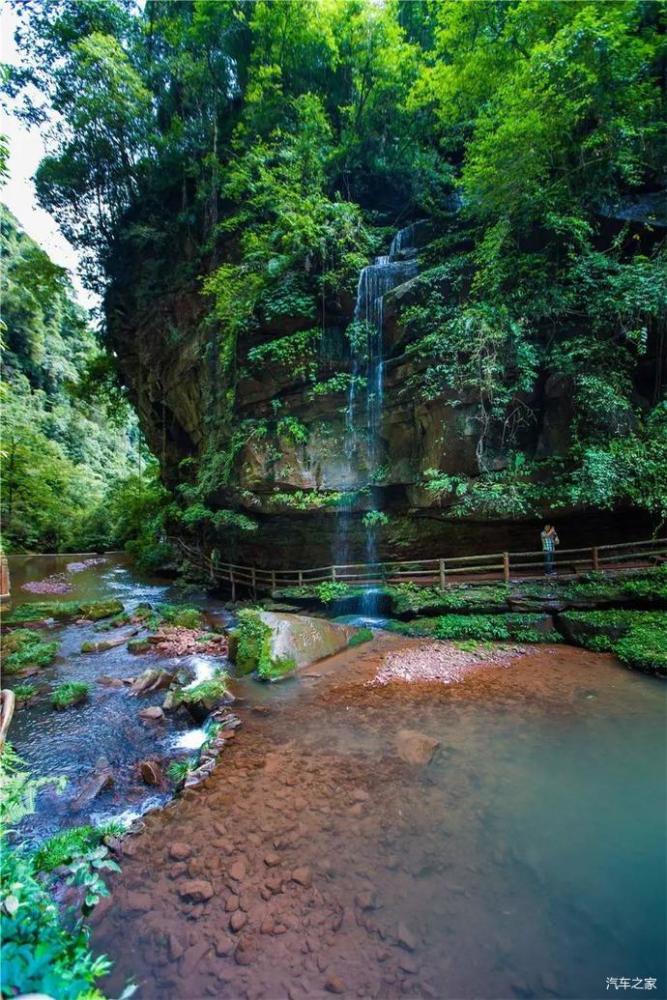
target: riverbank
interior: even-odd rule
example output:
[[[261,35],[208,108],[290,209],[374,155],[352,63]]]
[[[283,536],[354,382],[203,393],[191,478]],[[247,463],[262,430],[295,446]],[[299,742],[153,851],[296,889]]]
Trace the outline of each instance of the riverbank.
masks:
[[[122,875],[114,880],[111,901],[95,913],[94,945],[115,960],[111,992],[133,977],[142,997],[309,997],[333,994],[381,997],[603,996],[605,972],[621,964],[661,972],[661,905],[653,890],[664,858],[659,845],[664,819],[655,800],[660,765],[644,758],[646,732],[658,751],[663,716],[660,683],[623,670],[609,656],[556,645],[522,650],[504,666],[477,665],[452,684],[371,684],[390,658],[420,651],[424,641],[379,634],[365,648],[349,650],[302,672],[299,682],[288,682],[274,702],[254,697],[252,687],[239,711],[245,726],[207,782],[161,812],[146,816],[143,833],[126,841]],[[432,744],[431,762],[409,763],[401,749],[408,728]],[[654,804],[641,800],[643,834],[626,809],[629,773],[634,774],[633,809],[650,788]],[[602,834],[611,822],[616,832],[613,844]],[[612,887],[606,877],[611,869],[619,873]]]

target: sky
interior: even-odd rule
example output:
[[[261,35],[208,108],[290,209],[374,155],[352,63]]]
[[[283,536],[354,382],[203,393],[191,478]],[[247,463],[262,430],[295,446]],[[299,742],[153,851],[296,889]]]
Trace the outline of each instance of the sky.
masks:
[[[0,189],[0,199],[12,212],[26,233],[34,239],[49,255],[53,261],[68,269],[79,303],[89,309],[99,305],[97,297],[82,286],[77,270],[79,261],[78,253],[62,236],[54,219],[37,204],[34,186],[32,179],[45,150],[40,130],[35,128],[28,129],[4,108],[0,107],[0,133],[7,137],[10,152],[9,161],[9,178]],[[17,23],[16,0],[4,0],[0,4],[0,62],[13,65],[18,64],[19,56],[14,40],[14,31]]]

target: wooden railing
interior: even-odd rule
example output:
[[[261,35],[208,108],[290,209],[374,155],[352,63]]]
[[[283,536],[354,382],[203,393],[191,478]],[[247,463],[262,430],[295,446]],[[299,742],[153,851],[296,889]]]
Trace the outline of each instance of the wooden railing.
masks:
[[[521,580],[544,576],[547,572],[546,554],[541,550],[496,553],[458,557],[333,565],[304,569],[271,569],[221,562],[180,539],[170,539],[191,563],[216,583],[229,583],[235,599],[237,585],[253,591],[273,592],[285,588],[320,584],[326,582],[339,582],[354,586],[370,586],[406,582],[443,589],[450,583],[474,581],[483,582]],[[553,553],[553,567],[559,575],[575,575],[593,570],[630,568],[658,563],[667,558],[667,538],[661,538],[580,548],[558,549]]]

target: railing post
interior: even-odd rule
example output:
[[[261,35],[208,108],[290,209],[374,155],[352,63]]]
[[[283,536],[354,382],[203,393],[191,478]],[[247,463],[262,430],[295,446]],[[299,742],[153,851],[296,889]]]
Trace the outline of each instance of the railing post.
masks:
[[[504,580],[507,584],[510,579],[510,557],[509,552],[503,552],[503,571]]]
[[[332,581],[336,581],[336,566],[331,566],[331,575]]]
[[[298,585],[301,586],[303,585],[303,574],[302,570],[298,570]]]
[[[272,592],[276,590],[276,571],[272,569],[271,574],[271,582]]]
[[[233,568],[230,567],[230,576],[232,597],[232,601],[236,603],[236,585]]]
[[[592,547],[592,567],[595,572],[599,569],[599,556],[598,547]]]
[[[445,589],[445,560],[440,558],[439,563],[440,589],[443,590]]]

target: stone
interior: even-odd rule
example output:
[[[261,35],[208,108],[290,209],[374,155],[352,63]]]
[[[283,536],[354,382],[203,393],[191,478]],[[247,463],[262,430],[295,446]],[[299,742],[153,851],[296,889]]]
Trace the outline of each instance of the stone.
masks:
[[[409,974],[416,974],[418,971],[418,964],[415,958],[411,954],[407,953],[399,957],[398,965],[401,970]]]
[[[369,799],[369,793],[363,789],[359,788],[355,788],[351,793],[351,798],[353,802],[367,802]]]
[[[172,961],[176,961],[181,958],[185,950],[181,942],[173,932],[170,932],[167,936],[167,948],[169,957]]]
[[[404,922],[399,922],[397,929],[397,941],[400,946],[409,951],[414,951],[417,946],[417,941],[415,936]]]
[[[283,892],[283,880],[278,874],[267,879],[265,885],[268,890],[273,894],[279,894]]]
[[[271,852],[264,856],[264,863],[269,867],[275,867],[280,863],[281,859],[279,854],[275,852]]]
[[[225,908],[226,912],[232,913],[239,909],[240,901],[238,896],[232,893],[227,899],[225,904]]]
[[[184,881],[179,887],[178,891],[181,898],[189,900],[193,902],[203,902],[211,899],[214,894],[213,887],[209,881],[202,879],[192,879]]]
[[[238,933],[246,924],[248,920],[247,914],[240,910],[237,910],[231,914],[229,924],[230,928],[234,933]]]
[[[252,964],[255,956],[255,946],[252,939],[244,936],[239,942],[234,953],[235,962],[241,966],[248,966]]]
[[[424,766],[429,764],[440,745],[439,741],[425,734],[414,730],[400,729],[396,737],[396,744],[399,757],[406,763],[416,766]]]
[[[175,860],[180,861],[188,859],[192,853],[192,849],[190,845],[182,842],[175,842],[170,845],[169,852],[169,856]]]
[[[166,688],[170,686],[174,679],[173,673],[155,668],[149,668],[132,681],[131,690],[136,695],[144,694]]]
[[[367,911],[377,909],[376,893],[372,890],[364,890],[355,896],[355,902],[360,909]]]
[[[264,918],[260,926],[260,933],[270,935],[274,933],[275,923],[272,917],[269,915]]]
[[[152,786],[159,785],[163,780],[163,776],[160,767],[155,761],[147,760],[141,762],[139,766],[141,777],[145,784]]]
[[[216,953],[219,957],[226,957],[230,955],[234,949],[234,941],[226,934],[222,933],[216,938],[214,946]]]
[[[98,768],[96,772],[82,787],[73,801],[71,807],[75,811],[81,810],[87,806],[103,791],[113,786],[114,782],[113,774],[107,764],[98,762]]]
[[[229,877],[236,881],[241,881],[245,878],[247,871],[247,866],[244,859],[238,859],[233,862],[229,869]]]
[[[291,874],[291,880],[305,887],[309,887],[312,883],[312,870],[307,866],[300,866],[293,870]]]
[[[165,717],[163,709],[159,706],[150,706],[143,709],[139,712],[139,717],[143,719],[152,721],[163,720]]]
[[[128,891],[126,895],[126,908],[131,911],[146,912],[152,909],[153,905],[153,901],[152,897],[149,893],[137,891]]]
[[[340,977],[333,973],[330,973],[326,978],[324,986],[326,991],[337,995],[341,995],[345,993],[346,989],[346,984]]]

